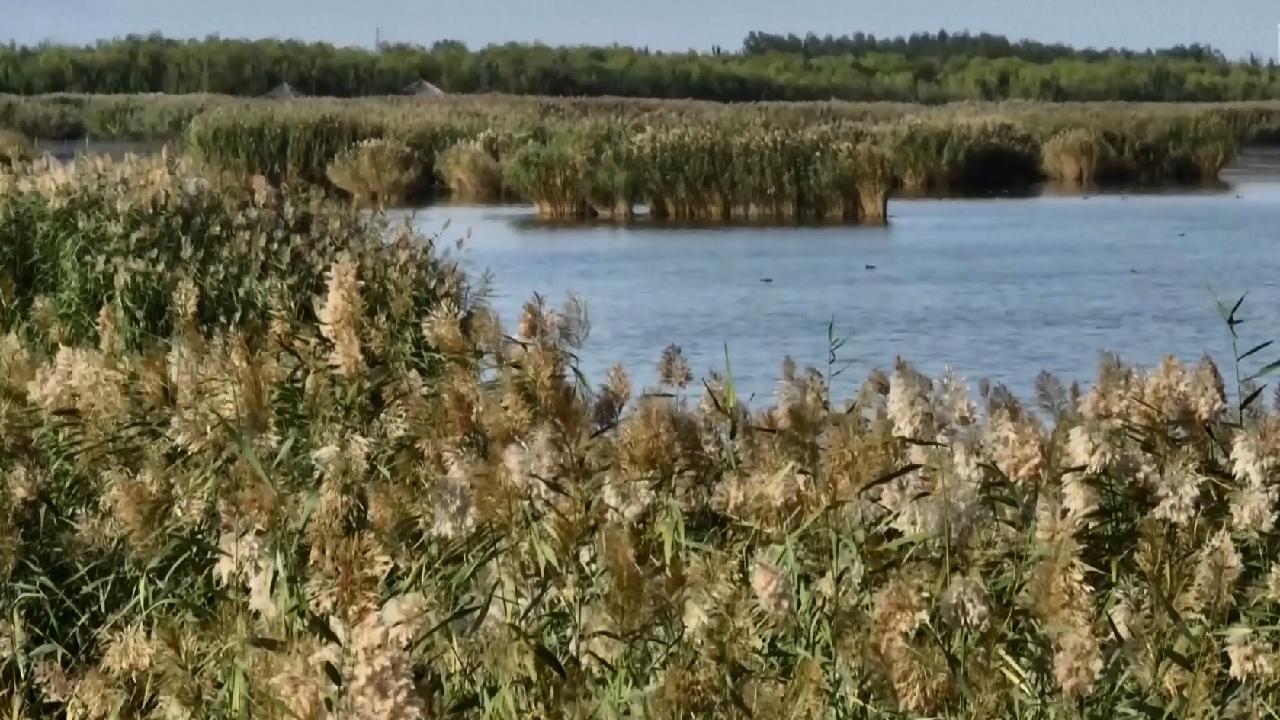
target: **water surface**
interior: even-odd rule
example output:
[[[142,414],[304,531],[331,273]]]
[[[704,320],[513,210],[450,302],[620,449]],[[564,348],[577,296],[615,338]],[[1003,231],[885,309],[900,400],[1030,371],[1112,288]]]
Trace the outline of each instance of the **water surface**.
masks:
[[[851,366],[840,389],[849,390],[873,367],[888,367],[898,355],[935,374],[949,364],[969,379],[992,378],[1025,393],[1041,369],[1084,382],[1094,376],[1100,350],[1114,350],[1129,360],[1150,366],[1170,352],[1193,361],[1207,351],[1220,360],[1230,357],[1230,340],[1213,300],[1247,292],[1245,333],[1250,340],[1280,339],[1280,154],[1249,154],[1218,188],[1154,192],[1046,193],[1026,199],[894,200],[888,227],[667,227],[651,224],[546,225],[533,220],[531,208],[439,206],[416,210],[415,226],[449,241],[467,237],[460,255],[473,272],[492,270],[495,280],[492,301],[509,325],[535,291],[558,303],[571,291],[587,301],[593,330],[581,357],[584,371],[595,381],[616,361],[630,369],[637,384],[652,383],[659,354],[668,343],[680,344],[699,374],[723,368],[726,343],[736,381],[746,393],[771,394],[784,356],[826,369],[828,322],[848,340],[839,358]]]

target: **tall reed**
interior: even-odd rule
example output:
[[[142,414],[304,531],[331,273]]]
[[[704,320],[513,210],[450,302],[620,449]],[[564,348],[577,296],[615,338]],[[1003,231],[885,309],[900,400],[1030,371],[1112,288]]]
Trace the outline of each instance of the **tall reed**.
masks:
[[[1091,183],[1096,179],[1100,168],[1106,166],[1108,148],[1100,133],[1081,128],[1060,131],[1044,142],[1042,151],[1044,170],[1050,178],[1074,184]]]
[[[1280,578],[1274,485],[1280,468],[1280,414],[1255,391],[1230,408],[1216,365],[1168,360],[1146,371],[1107,357],[1087,392],[1042,375],[1034,407],[985,382],[975,393],[952,372],[930,379],[905,362],[871,376],[853,399],[835,402],[823,374],[784,363],[772,404],[750,408],[727,377],[712,374],[700,388],[679,347],[661,353],[658,388],[635,388],[620,367],[589,388],[572,363],[589,327],[582,303],[530,301],[515,327],[505,331],[434,242],[321,198],[257,185],[214,187],[174,160],[0,169],[0,288],[0,645],[0,693],[11,716],[230,718],[479,717],[1110,718],[1129,715],[1207,718],[1268,713],[1280,697]]]
[[[454,198],[475,201],[488,201],[497,199],[502,193],[502,167],[479,140],[457,142],[441,153],[436,162],[437,173]]]
[[[333,184],[349,193],[358,204],[367,205],[383,208],[403,201],[420,177],[420,171],[415,154],[404,144],[392,140],[380,138],[362,141],[341,152],[329,164],[325,174]]]
[[[186,128],[182,150],[214,171],[264,176],[274,184],[299,182],[333,188],[326,171],[338,155],[357,142],[384,138],[407,146],[418,159],[412,199],[456,186],[460,193],[492,197],[499,175],[516,183],[507,189],[520,198],[569,217],[609,215],[626,220],[638,206],[648,205],[651,217],[701,221],[850,219],[851,191],[830,185],[849,169],[837,167],[834,148],[869,143],[891,156],[895,167],[893,185],[912,193],[1015,189],[1045,177],[1069,176],[1083,182],[1197,182],[1214,179],[1244,141],[1267,137],[1280,115],[1274,104],[960,103],[937,107],[904,104],[812,103],[729,105],[705,102],[582,98],[446,97],[426,104],[402,98],[353,100],[307,99],[285,104],[203,96],[174,98],[60,96],[44,98],[0,98],[0,126],[35,127],[32,136],[105,133],[127,137],[149,137]],[[565,162],[564,168],[510,169],[511,164]],[[559,184],[542,190],[527,185],[535,175]],[[878,215],[874,201],[865,217]],[[580,168],[583,153],[593,160]],[[867,186],[870,197],[884,192]],[[549,199],[567,193],[579,198]],[[484,154],[462,150],[483,147]]]
[[[531,144],[517,150],[504,163],[504,183],[521,196],[533,202],[540,217],[551,219],[570,219],[590,217],[594,212],[586,197],[586,177],[589,171],[589,159],[561,138],[544,144]]]
[[[1040,171],[1039,147],[1030,133],[1022,125],[995,118],[961,116],[953,119],[910,120],[894,128],[895,154],[902,169],[904,187],[912,192],[1019,187],[1027,185],[1038,179]]]

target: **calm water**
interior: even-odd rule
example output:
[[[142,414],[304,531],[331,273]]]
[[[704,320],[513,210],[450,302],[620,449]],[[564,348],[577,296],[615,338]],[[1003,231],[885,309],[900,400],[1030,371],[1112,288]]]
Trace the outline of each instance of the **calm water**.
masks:
[[[1226,188],[1172,193],[1047,194],[1019,199],[894,201],[890,227],[683,228],[637,225],[546,226],[533,221],[531,208],[438,206],[416,211],[416,227],[450,241],[468,237],[459,253],[472,271],[491,270],[496,278],[493,302],[510,325],[534,291],[558,303],[570,290],[585,300],[593,323],[582,366],[594,382],[615,361],[628,367],[638,385],[652,382],[657,358],[668,343],[681,345],[698,373],[723,368],[726,342],[738,386],[761,397],[772,392],[784,356],[826,368],[828,322],[849,339],[840,358],[852,364],[841,389],[851,389],[872,367],[887,367],[900,355],[930,374],[950,364],[969,379],[993,378],[1025,392],[1042,368],[1078,381],[1093,378],[1100,350],[1115,350],[1131,361],[1151,365],[1169,351],[1193,360],[1206,351],[1221,359],[1230,355],[1229,338],[1214,306],[1214,294],[1232,297],[1248,291],[1246,339],[1280,339],[1280,155],[1253,155],[1226,177]]]

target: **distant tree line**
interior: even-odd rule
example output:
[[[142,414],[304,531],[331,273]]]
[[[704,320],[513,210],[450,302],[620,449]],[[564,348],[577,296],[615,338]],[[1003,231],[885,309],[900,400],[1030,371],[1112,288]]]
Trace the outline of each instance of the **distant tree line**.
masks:
[[[177,40],[154,36],[131,36],[90,46],[0,46],[0,93],[26,94],[65,92],[259,95],[286,81],[304,94],[344,97],[398,93],[417,80],[428,80],[448,92],[682,98],[730,101],[846,99],[928,102],[1016,99],[1050,100],[1215,101],[1279,98],[1280,69],[1256,60],[1230,62],[1212,48],[1195,45],[1155,51],[1081,50],[995,36],[941,33],[886,39],[861,34],[839,37],[750,34],[738,52],[664,53],[629,47],[553,47],[524,44],[492,45],[475,51],[450,40],[429,46],[386,44],[374,49],[277,40]]]
[[[1063,44],[1046,44],[1027,39],[1013,41],[1006,37],[987,33],[971,34],[967,32],[952,33],[942,30],[936,33],[914,33],[908,36],[878,38],[874,35],[861,32],[840,36],[808,34],[803,37],[795,34],[781,35],[759,32],[750,32],[742,45],[744,54],[759,55],[770,53],[800,54],[810,57],[835,56],[856,56],[874,53],[893,53],[912,59],[986,58],[991,59],[1014,58],[1034,63],[1046,63],[1061,59],[1079,59],[1092,61],[1143,58],[1168,58],[1225,63],[1225,56],[1213,47],[1201,44],[1179,45],[1168,48],[1147,50],[1078,48]]]

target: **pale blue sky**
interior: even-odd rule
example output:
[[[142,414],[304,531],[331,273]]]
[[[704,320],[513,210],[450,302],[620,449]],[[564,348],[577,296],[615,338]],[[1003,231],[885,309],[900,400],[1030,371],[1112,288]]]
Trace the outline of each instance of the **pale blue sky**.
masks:
[[[983,31],[1080,45],[1146,47],[1198,41],[1209,43],[1236,57],[1254,52],[1265,57],[1275,56],[1280,0],[829,0],[319,0],[0,0],[0,38],[31,44],[45,39],[78,44],[134,32],[158,30],[170,36],[283,37],[371,45],[380,25],[385,39],[425,43],[450,37],[475,45],[513,40],[571,44],[616,42],[665,49],[707,48],[714,44],[736,49],[747,31],[843,33],[859,30],[885,35],[937,29]]]

